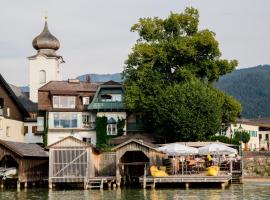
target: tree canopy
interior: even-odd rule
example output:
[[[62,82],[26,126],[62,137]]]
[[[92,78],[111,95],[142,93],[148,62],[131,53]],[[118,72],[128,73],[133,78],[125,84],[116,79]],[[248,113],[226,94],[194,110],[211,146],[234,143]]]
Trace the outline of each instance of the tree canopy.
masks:
[[[218,132],[222,122],[227,123],[235,120],[241,111],[241,105],[232,97],[226,95],[213,87],[212,83],[218,80],[220,76],[230,72],[234,70],[237,64],[236,60],[229,61],[221,58],[221,54],[215,36],[214,32],[206,29],[202,30],[198,29],[199,19],[198,10],[191,8],[187,8],[183,13],[172,13],[165,19],[157,18],[141,18],[138,23],[132,26],[131,31],[138,33],[139,37],[127,59],[123,73],[126,88],[125,101],[128,108],[137,110],[142,112],[144,122],[149,130],[160,134],[170,141],[177,140],[202,140]]]

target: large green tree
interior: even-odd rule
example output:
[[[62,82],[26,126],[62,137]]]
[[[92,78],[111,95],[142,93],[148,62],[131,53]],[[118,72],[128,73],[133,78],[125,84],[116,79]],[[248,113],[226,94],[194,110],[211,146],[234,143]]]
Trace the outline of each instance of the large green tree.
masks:
[[[132,26],[131,31],[138,32],[139,38],[128,57],[123,74],[125,82],[126,91],[125,100],[126,104],[129,108],[141,111],[147,128],[153,132],[159,133],[170,141],[182,139],[183,140],[202,140],[217,132],[222,122],[228,123],[235,120],[241,111],[241,106],[236,100],[219,91],[212,86],[213,82],[217,81],[219,77],[234,70],[237,64],[236,60],[229,61],[221,58],[221,54],[214,33],[206,29],[202,30],[198,30],[199,18],[198,10],[191,8],[187,8],[184,12],[179,14],[175,13],[171,13],[166,19],[154,18],[146,18],[140,19],[138,23]]]

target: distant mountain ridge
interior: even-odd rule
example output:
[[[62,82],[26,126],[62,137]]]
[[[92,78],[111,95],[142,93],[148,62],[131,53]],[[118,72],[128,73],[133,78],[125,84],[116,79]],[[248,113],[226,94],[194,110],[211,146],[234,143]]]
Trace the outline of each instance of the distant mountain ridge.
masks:
[[[85,74],[78,77],[76,78],[80,80],[80,81],[84,81],[86,80],[86,76],[90,75],[91,82],[106,82],[112,80],[118,82],[122,82],[121,73],[116,73],[112,74]]]
[[[247,68],[236,70],[231,73],[221,77],[215,85],[217,88],[234,97],[241,102],[243,109],[242,117],[248,118],[270,117],[270,65],[259,65],[259,66]],[[86,74],[76,77],[81,81],[85,81],[87,75],[90,75],[91,82],[106,82],[112,80],[118,82],[123,82],[121,77],[121,73],[116,73],[112,74]],[[24,87],[20,87],[23,92],[29,92],[28,86]]]

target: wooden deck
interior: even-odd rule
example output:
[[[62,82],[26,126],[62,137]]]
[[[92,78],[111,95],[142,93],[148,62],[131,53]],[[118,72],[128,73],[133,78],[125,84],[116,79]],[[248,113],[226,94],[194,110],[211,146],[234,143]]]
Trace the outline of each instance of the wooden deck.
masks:
[[[87,180],[84,187],[86,188],[84,189],[95,189],[93,188],[99,189],[103,189],[104,184],[107,184],[109,189],[110,187],[111,189],[112,183],[114,188],[115,187],[116,187],[115,181],[116,183],[116,177],[114,176],[96,176],[98,177],[88,178]]]
[[[232,178],[232,176],[231,174],[215,176],[206,176],[198,174],[194,174],[196,175],[172,175],[165,177],[151,177],[153,176],[140,177],[140,179],[139,180],[143,187],[144,188],[148,187],[155,188],[155,184],[158,183],[185,183],[186,187],[187,188],[188,188],[190,183],[220,183],[223,189],[228,185]]]

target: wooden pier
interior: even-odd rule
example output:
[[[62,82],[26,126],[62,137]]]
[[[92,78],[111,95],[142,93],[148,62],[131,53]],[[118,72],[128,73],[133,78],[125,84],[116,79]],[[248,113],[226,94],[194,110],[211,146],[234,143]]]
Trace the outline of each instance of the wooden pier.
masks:
[[[103,189],[105,183],[106,185],[107,183],[108,188],[115,187],[116,187],[116,177],[110,176],[106,176],[108,177],[98,177],[88,178],[86,182],[85,183],[85,187],[83,188],[88,189]]]
[[[189,189],[189,184],[192,183],[220,183],[223,190],[232,180],[232,176],[231,174],[215,176],[206,176],[198,174],[199,175],[172,175],[165,177],[158,177],[146,176],[140,177],[140,179],[139,180],[143,187],[143,188],[152,187],[150,188],[155,188],[156,183],[184,183],[187,189],[188,187]]]

